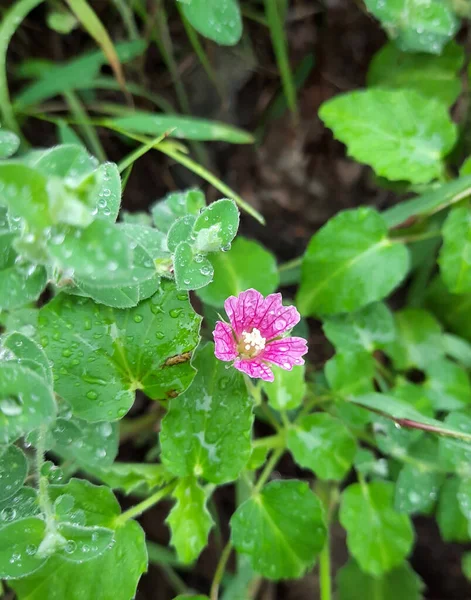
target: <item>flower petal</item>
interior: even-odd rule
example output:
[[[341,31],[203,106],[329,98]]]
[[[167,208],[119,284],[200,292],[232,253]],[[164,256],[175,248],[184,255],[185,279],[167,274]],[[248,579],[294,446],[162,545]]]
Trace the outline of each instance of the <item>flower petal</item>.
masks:
[[[300,358],[307,352],[307,343],[305,339],[298,337],[288,337],[270,342],[266,347],[260,358],[271,362],[287,370],[292,370],[292,366],[304,364],[304,359]]]
[[[266,381],[273,382],[274,380],[274,376],[272,371],[270,367],[262,362],[258,357],[254,359],[246,360],[242,360],[238,359],[234,361],[234,367],[240,371],[248,375],[253,378],[260,378]]]
[[[234,330],[238,336],[244,331],[248,331],[253,327],[257,327],[253,323],[259,313],[260,307],[264,301],[262,294],[254,289],[250,289],[240,293],[237,297],[231,296],[224,302],[224,307]]]
[[[231,327],[224,322],[218,321],[213,332],[213,334],[215,345],[215,356],[222,361],[230,361],[235,359],[237,355],[237,350]]]

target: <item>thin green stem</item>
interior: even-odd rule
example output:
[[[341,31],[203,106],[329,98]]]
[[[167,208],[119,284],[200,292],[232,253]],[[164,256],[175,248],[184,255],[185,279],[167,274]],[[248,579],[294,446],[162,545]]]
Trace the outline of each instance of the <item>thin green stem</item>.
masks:
[[[48,478],[41,473],[45,460],[45,448],[47,433],[47,426],[41,425],[38,434],[36,449],[35,463],[38,486],[38,498],[40,509],[44,516],[48,531],[55,530],[55,525],[54,514],[48,491]]]
[[[412,234],[408,236],[398,237],[391,237],[390,241],[394,243],[413,243],[422,241],[430,239],[439,238],[441,237],[441,232],[435,230],[433,231],[429,231],[418,234]]]
[[[281,273],[285,271],[293,269],[302,265],[303,257],[298,257],[294,259],[293,259],[282,264],[278,267],[278,271]]]
[[[78,123],[83,136],[88,143],[90,149],[101,162],[106,161],[106,155],[100,141],[95,128],[90,124],[88,115],[79,98],[75,92],[71,91],[65,91],[63,95],[74,118]]]
[[[29,12],[39,5],[43,0],[20,0],[13,3],[11,7],[1,19],[0,30],[0,113],[2,126],[20,134],[20,129],[15,117],[9,94],[6,61],[8,47],[11,39],[21,23]]]
[[[216,570],[211,587],[210,594],[210,600],[218,600],[218,596],[220,584],[222,580],[226,567],[228,561],[232,550],[232,544],[229,540],[222,553],[218,564]]]
[[[139,33],[136,26],[133,13],[128,3],[128,0],[113,0],[114,5],[120,14],[123,22],[127,30],[128,35],[131,40],[135,40],[139,37]]]
[[[118,169],[121,174],[124,171],[129,167],[139,158],[145,154],[152,149],[162,141],[169,134],[164,133],[153,140],[141,146],[122,159],[118,165]]]
[[[254,487],[253,492],[254,495],[258,494],[270,476],[276,465],[284,452],[284,447],[275,449],[270,458],[267,462],[261,474]]]
[[[271,449],[284,447],[285,443],[285,438],[283,434],[279,434],[275,435],[269,436],[263,438],[259,438],[252,441],[252,447],[255,448],[263,447],[267,447]]]
[[[171,493],[177,484],[173,482],[159,490],[141,502],[126,511],[116,518],[115,525],[117,527],[121,526],[129,520],[137,517],[160,501]]]
[[[320,589],[320,600],[331,600],[332,596],[331,562],[330,557],[330,534],[328,526],[325,544],[320,554],[319,561]]]

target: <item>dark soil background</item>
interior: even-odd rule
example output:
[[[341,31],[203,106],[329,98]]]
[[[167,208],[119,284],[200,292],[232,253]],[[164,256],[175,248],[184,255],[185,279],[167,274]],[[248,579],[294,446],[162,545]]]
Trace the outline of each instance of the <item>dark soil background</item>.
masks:
[[[370,170],[348,159],[343,146],[335,141],[316,116],[322,102],[335,94],[364,86],[369,61],[387,39],[378,24],[363,10],[360,0],[291,0],[287,26],[291,63],[295,67],[311,53],[316,63],[299,93],[300,121],[295,127],[288,113],[276,120],[266,120],[267,108],[280,91],[280,81],[268,31],[264,26],[245,18],[245,38],[237,48],[220,48],[210,42],[203,41],[225,92],[221,102],[191,49],[178,15],[169,1],[169,24],[181,78],[190,99],[193,115],[221,120],[254,131],[264,122],[259,144],[252,146],[236,146],[218,143],[205,145],[211,168],[265,216],[268,225],[264,227],[243,214],[240,232],[263,243],[283,262],[301,255],[314,232],[339,210],[369,204],[381,210],[397,201],[397,195],[378,187]],[[417,539],[411,563],[426,583],[426,600],[471,600],[470,586],[461,573],[460,562],[465,546],[444,543],[433,520],[420,517],[415,520]],[[9,71],[13,89],[19,87],[15,74],[16,65],[27,58],[45,58],[56,61],[74,57],[96,46],[81,29],[62,37],[45,26],[45,10],[41,7],[32,12],[13,39],[9,54]],[[140,159],[135,165],[124,196],[123,208],[129,211],[147,210],[150,204],[170,191],[201,184],[211,202],[222,195],[156,151]],[[155,47],[151,44],[146,55],[143,74],[126,65],[127,81],[138,80],[151,90],[175,101],[172,81]],[[279,584],[261,583],[257,600],[314,600],[319,597],[316,570],[301,580]],[[222,547],[221,540],[213,531],[209,544],[192,571],[176,571],[188,585],[204,594],[208,591]],[[141,581],[137,598],[141,600],[169,600],[177,594],[169,576],[161,567],[152,565]],[[168,532],[164,522],[170,506],[163,503],[140,518],[149,539],[165,545],[168,541]],[[228,521],[234,508],[234,489],[228,486],[216,491],[212,508],[217,511],[224,543],[228,533]],[[34,146],[49,146],[57,142],[54,127],[43,121],[28,119],[23,125],[27,137]],[[122,23],[111,2],[94,0],[92,4],[115,41],[126,38]],[[332,352],[316,323],[312,321],[311,359],[320,366]],[[101,130],[100,134],[109,159],[118,161],[131,148],[109,131]],[[333,531],[333,565],[335,570],[347,561],[344,533],[338,528]],[[301,472],[286,455],[279,465],[275,477],[310,477],[309,472]],[[120,459],[140,461],[148,449],[126,442],[122,449]],[[101,91],[100,99],[124,102],[122,95]],[[137,25],[149,30],[155,4],[149,0],[149,21]],[[148,403],[140,398],[134,409],[135,415],[145,411]],[[143,100],[136,98],[136,107],[150,110],[151,106]],[[129,505],[135,500],[123,497],[123,505]]]

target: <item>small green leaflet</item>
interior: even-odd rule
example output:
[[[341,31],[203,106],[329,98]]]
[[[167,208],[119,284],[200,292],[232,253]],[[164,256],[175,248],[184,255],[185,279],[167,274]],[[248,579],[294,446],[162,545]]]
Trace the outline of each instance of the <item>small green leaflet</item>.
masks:
[[[3,358],[12,359],[16,359],[22,366],[30,369],[40,376],[52,389],[53,385],[52,369],[48,359],[44,351],[36,342],[25,335],[17,332],[14,332],[2,338],[2,346],[9,351],[11,355]]]
[[[447,411],[461,409],[471,402],[471,385],[467,372],[454,362],[447,359],[440,359],[428,363],[426,367],[427,379],[424,384],[424,388],[428,397],[431,401],[432,405],[436,411]]]
[[[446,480],[441,490],[436,517],[442,539],[447,542],[468,542],[470,539],[469,525],[468,520],[462,510],[458,498],[461,482],[457,477]]]
[[[440,438],[439,443],[439,454],[440,464],[445,468],[466,477],[471,477],[471,443],[456,439]],[[471,434],[471,417],[465,413],[453,412],[446,417],[443,427],[448,428],[456,429],[464,433]]]
[[[319,500],[304,481],[291,480],[270,482],[257,495],[253,496],[238,507],[230,521],[232,542],[239,553],[249,556],[253,570],[271,580],[299,578],[312,566],[325,541],[326,531],[323,508]]]
[[[18,136],[14,133],[10,131],[0,129],[0,159],[4,159],[9,157],[13,155],[18,149],[20,145],[20,140]]]
[[[396,90],[373,89],[363,91],[354,91],[336,97],[324,103],[319,111],[319,115],[327,127],[331,128],[336,138],[346,144],[349,155],[358,161],[370,165],[378,175],[393,181],[408,181],[415,184],[426,183],[443,175],[443,159],[452,149],[457,139],[457,126],[452,122],[445,106],[441,101],[426,98],[415,91],[406,89]]]
[[[363,351],[351,352],[338,353],[325,364],[325,374],[330,387],[336,396],[348,400],[359,394],[363,394],[374,391],[373,382],[375,371],[375,363],[371,355]]]
[[[451,294],[439,277],[436,277],[431,283],[428,288],[426,298],[426,305],[447,327],[451,331],[468,341],[471,341],[471,321],[469,318],[469,312],[471,304],[471,294]]]
[[[374,16],[378,18],[390,37],[401,50],[411,52],[426,52],[437,55],[441,54],[443,47],[455,34],[459,26],[459,21],[453,12],[452,5],[440,0],[365,0],[366,7]]]
[[[163,279],[161,287],[150,299],[144,301],[134,308],[123,310],[114,309],[95,304],[90,300],[72,297],[61,294],[40,310],[38,333],[43,347],[48,357],[54,364],[55,391],[71,406],[74,415],[91,422],[116,420],[122,418],[132,405],[136,389],[140,389],[152,399],[167,399],[183,391],[190,383],[194,375],[194,370],[190,363],[191,354],[199,340],[200,317],[194,312],[185,293],[179,293],[172,282]]]
[[[130,494],[137,490],[140,491],[150,491],[154,488],[170,481],[174,476],[166,470],[162,464],[153,464],[131,463],[114,462],[112,465],[104,467],[100,465],[91,467],[87,465],[87,472],[112,488],[121,490],[126,494]]]
[[[42,519],[35,517],[28,517],[23,519],[13,522],[0,529],[0,578],[5,579],[11,579],[28,575],[35,572],[46,562],[46,558],[37,557],[37,550],[43,539],[45,534],[45,523]]]
[[[407,273],[409,265],[408,251],[403,244],[393,243],[387,236],[387,228],[381,216],[372,208],[360,208],[339,213],[318,231],[311,239],[303,259],[301,284],[297,297],[297,305],[302,315],[330,315],[338,313],[355,311],[386,296],[401,283]]]
[[[216,42],[221,45],[234,45],[240,40],[242,33],[242,21],[239,6],[237,0],[176,0],[181,2],[181,9],[184,16],[197,31],[202,35]]]
[[[185,393],[171,400],[169,410],[162,422],[160,438],[162,453],[162,461],[169,471],[180,477],[197,476],[214,483],[224,483],[236,479],[250,457],[251,451],[250,439],[253,419],[252,406],[242,374],[234,369],[227,370],[225,364],[214,357],[214,344],[208,343],[205,347],[197,352],[194,362],[197,372],[192,384]]]
[[[263,382],[262,386],[268,398],[268,402],[271,407],[278,411],[291,410],[297,408],[302,402],[306,391],[305,376],[305,366],[296,366],[290,372],[279,367],[273,366],[274,378],[274,382]]]
[[[413,530],[411,522],[408,516],[395,511],[393,506],[394,484],[387,482],[376,482],[368,484],[352,484],[343,492],[342,496],[339,516],[341,524],[347,530],[347,544],[350,552],[357,561],[364,572],[377,577],[400,565],[412,549],[413,539]]]
[[[169,194],[163,199],[155,203],[151,208],[152,216],[155,227],[160,231],[164,233],[168,233],[172,225],[177,219],[188,215],[192,215],[196,217],[205,206],[205,198],[203,193],[197,189],[190,189],[180,192],[173,192]]]
[[[205,492],[199,485],[196,479],[192,477],[180,479],[172,495],[176,502],[166,521],[171,528],[171,544],[176,548],[179,559],[184,563],[190,563],[197,559],[202,549],[206,546],[209,532],[213,525],[213,520],[206,506],[207,497]]]
[[[433,507],[438,497],[439,490],[444,479],[444,474],[434,471],[428,471],[411,464],[406,464],[401,470],[396,483],[395,496],[395,507],[397,511],[409,514],[428,513]]]
[[[440,251],[439,260],[440,270],[442,279],[447,286],[450,292],[458,294],[471,292],[471,211],[469,203],[454,207],[449,213],[443,227],[443,244]]]
[[[12,445],[10,446],[0,446],[0,479],[2,483],[0,490],[0,502],[3,502],[7,499],[16,494],[23,484],[26,478],[28,470],[28,466],[26,458],[21,449]]]

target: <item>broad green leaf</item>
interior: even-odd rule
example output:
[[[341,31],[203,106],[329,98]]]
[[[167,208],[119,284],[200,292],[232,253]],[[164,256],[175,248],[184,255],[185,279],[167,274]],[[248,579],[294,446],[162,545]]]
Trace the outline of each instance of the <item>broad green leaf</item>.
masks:
[[[35,517],[29,517],[11,523],[0,529],[0,578],[5,579],[11,579],[25,576],[35,572],[45,563],[46,559],[36,556],[39,546],[44,538],[46,525],[42,519]]]
[[[303,259],[301,284],[297,297],[298,307],[302,315],[329,315],[337,313],[355,311],[386,296],[401,283],[407,273],[409,264],[408,251],[404,245],[391,242],[387,237],[387,228],[381,216],[373,209],[364,207],[339,213],[318,231],[311,239]]]
[[[197,216],[201,209],[205,208],[205,198],[203,193],[197,189],[190,189],[182,192],[173,192],[169,194],[163,199],[155,203],[151,209],[153,219],[155,227],[160,231],[167,233],[176,219],[188,215],[192,215]]]
[[[428,287],[426,299],[426,306],[446,325],[448,329],[467,340],[471,342],[471,321],[469,317],[471,306],[471,294],[451,294],[440,278],[437,277]]]
[[[458,365],[450,360],[446,359],[440,359],[429,363],[426,368],[427,376],[424,386],[435,410],[440,411],[444,410],[448,411],[462,408],[471,402],[471,384],[467,372]]]
[[[223,483],[235,480],[248,461],[251,452],[252,406],[242,374],[234,369],[227,370],[225,364],[214,357],[214,344],[208,343],[202,350],[197,351],[194,362],[197,372],[192,384],[183,394],[171,400],[169,410],[162,422],[160,438],[162,454],[162,461],[169,471],[180,477],[194,476],[201,477],[214,483]]]
[[[471,443],[456,439],[452,439],[443,437],[439,441],[439,452],[440,464],[445,468],[467,477],[471,477]],[[462,432],[471,434],[471,416],[463,413],[455,412],[447,416],[444,422],[444,427],[448,429],[456,429]]]
[[[458,206],[452,209],[448,215],[443,227],[443,244],[440,251],[439,261],[441,276],[443,281],[447,286],[451,293],[467,293],[471,292],[471,213],[469,204]]]
[[[176,249],[180,242],[187,242],[191,237],[196,217],[192,215],[187,215],[177,219],[170,228],[167,235],[167,244],[168,248],[171,252],[175,252]]]
[[[16,153],[20,145],[20,140],[18,136],[14,133],[10,131],[0,129],[0,159],[4,159],[9,157]]]
[[[355,312],[333,316],[326,319],[323,323],[323,329],[326,336],[335,347],[337,351],[357,351],[363,349],[370,353],[388,343],[393,342],[396,336],[396,331],[393,314],[384,303],[373,303]]]
[[[181,2],[181,9],[184,16],[197,31],[202,35],[216,42],[221,45],[234,45],[240,40],[242,33],[242,21],[239,6],[237,0],[176,0]]]
[[[147,568],[147,555],[144,533],[137,522],[129,521],[115,531],[115,543],[96,559],[82,564],[72,563],[59,556],[52,557],[44,567],[31,576],[10,582],[11,587],[16,591],[19,600],[65,600],[82,600],[95,597],[98,592],[100,600],[130,600],[135,597],[138,581]]]
[[[91,156],[83,146],[71,145],[60,145],[44,150],[35,150],[31,151],[23,158],[23,162],[29,166],[33,167],[47,177],[55,176],[65,180],[66,183],[75,187],[80,182],[87,176],[96,171],[98,164],[97,159]]]
[[[15,331],[21,333],[30,337],[34,336],[37,325],[38,309],[34,308],[21,308],[10,311],[5,316],[4,325],[7,332]]]
[[[166,521],[171,529],[171,543],[175,548],[180,561],[185,564],[195,561],[207,543],[209,532],[213,525],[213,520],[206,506],[207,496],[205,492],[199,485],[196,479],[192,477],[180,479],[172,495],[176,502]]]
[[[393,506],[394,490],[394,484],[387,482],[375,482],[368,484],[351,484],[342,494],[339,517],[342,525],[347,530],[347,545],[350,552],[365,573],[378,577],[401,564],[407,556],[412,548],[413,540],[413,530],[411,522],[408,516],[395,511]]]
[[[246,471],[252,471],[261,468],[265,464],[267,457],[269,449],[268,447],[258,446],[260,447],[253,447],[251,455],[248,462],[246,466]]]
[[[66,35],[70,33],[78,26],[78,22],[76,18],[73,14],[68,11],[60,9],[60,10],[50,11],[47,16],[47,23],[49,28],[61,34]]]
[[[132,115],[105,119],[104,124],[113,129],[138,134],[144,134],[154,138],[161,135],[182,139],[202,141],[223,141],[235,144],[246,144],[254,142],[253,137],[250,133],[232,126],[217,121],[213,121],[187,116],[170,115],[159,113],[152,113],[141,111],[133,111]]]
[[[15,446],[12,445],[0,447],[0,478],[1,482],[0,493],[0,502],[3,502],[15,494],[22,486],[26,478],[28,471],[28,464],[25,456],[21,449]]]
[[[31,487],[23,486],[11,496],[2,502],[0,504],[0,527],[3,527],[9,523],[29,517],[36,516],[40,513],[40,509],[38,499],[38,495],[35,489]]]
[[[399,88],[412,89],[430,98],[435,98],[442,101],[448,106],[452,105],[459,96],[462,86],[459,74],[464,62],[464,52],[462,46],[452,41],[444,49],[441,55],[435,56],[424,53],[414,53],[402,52],[394,43],[390,42],[383,46],[376,54],[370,63],[368,73],[368,86],[395,89]]]
[[[459,26],[459,22],[450,5],[439,0],[365,0],[366,7],[381,23],[389,35],[401,50],[411,52],[426,52],[437,55],[441,53],[444,46],[455,34]]]
[[[210,261],[214,268],[214,281],[198,292],[198,296],[207,304],[221,308],[229,295],[237,295],[248,288],[254,288],[264,295],[274,292],[278,286],[279,278],[275,257],[256,242],[238,236],[230,250],[210,256]]]
[[[338,600],[399,600],[423,600],[422,592],[424,585],[420,578],[406,562],[380,577],[376,577],[363,572],[354,560],[351,560],[337,572],[336,578],[338,593]]]
[[[441,490],[436,517],[442,539],[447,542],[468,542],[470,539],[469,525],[466,517],[463,513],[458,498],[458,494],[460,487],[460,481],[457,477],[446,480]]]
[[[275,580],[301,577],[314,563],[317,556],[324,545],[326,532],[323,509],[321,503],[305,482],[294,480],[271,482],[258,493],[239,506],[230,521],[232,542],[239,553],[248,555],[254,570],[269,579]]]
[[[293,424],[288,431],[288,447],[295,460],[301,467],[310,469],[321,479],[342,480],[351,468],[356,451],[356,444],[355,440],[347,428],[338,420],[325,413],[317,413],[304,417]]]
[[[21,333],[14,332],[2,338],[2,347],[9,350],[14,357],[22,366],[30,369],[43,378],[46,383],[52,388],[53,384],[52,370],[48,359],[42,348],[33,340]]]
[[[167,399],[183,391],[193,379],[194,370],[190,363],[191,353],[198,342],[200,318],[192,309],[187,294],[178,293],[172,282],[163,279],[161,287],[154,296],[131,309],[122,310],[108,308],[88,300],[60,295],[40,310],[38,329],[41,343],[49,359],[54,362],[55,391],[72,407],[74,415],[91,422],[116,420],[122,418],[133,404],[136,389],[140,389],[152,399]]]
[[[328,361],[325,366],[325,375],[330,387],[336,396],[347,400],[358,394],[363,394],[374,391],[373,382],[375,371],[375,366],[374,359],[366,352],[361,350],[357,352],[345,352],[336,354],[333,358]]]
[[[0,443],[7,443],[13,441],[43,424],[50,422],[54,419],[56,412],[56,405],[52,390],[42,377],[12,361],[0,362]]]
[[[297,408],[302,402],[306,391],[305,376],[305,366],[298,366],[289,371],[274,366],[272,368],[275,375],[273,382],[263,382],[262,386],[268,398],[269,405],[274,409],[280,411],[291,410]]]
[[[387,90],[374,88],[364,91],[355,91],[335,97],[322,105],[319,114],[326,126],[332,129],[335,137],[346,145],[350,156],[360,162],[370,165],[378,175],[393,181],[408,181],[415,184],[426,183],[443,175],[443,159],[452,149],[457,139],[457,130],[448,113],[445,105],[438,100],[427,98],[412,90]]]
[[[467,369],[471,369],[471,344],[465,340],[452,334],[444,334],[443,338],[445,349],[447,355]]]
[[[427,311],[420,309],[408,308],[395,314],[397,333],[397,340],[386,348],[387,353],[392,357],[397,368],[403,370],[414,367],[426,370],[429,364],[444,357],[445,352],[441,327],[437,320]]]
[[[113,543],[113,530],[101,527],[84,527],[80,525],[67,523],[59,523],[57,530],[60,535],[66,540],[66,544],[59,552],[66,560],[74,563],[81,564],[87,561],[95,559],[106,551]]]
[[[213,266],[210,261],[201,254],[195,253],[191,245],[186,242],[180,242],[176,249],[174,257],[174,266],[175,278],[177,289],[184,290],[196,290],[208,285],[213,280],[214,270]]]
[[[65,287],[66,293],[90,298],[96,302],[114,308],[122,309],[135,307],[140,302],[147,299],[157,291],[160,281],[160,277],[156,275],[149,279],[131,286],[109,287],[97,287],[88,281],[74,279],[75,287]]]
[[[433,507],[438,497],[438,493],[444,478],[442,474],[438,472],[424,470],[421,468],[412,464],[406,464],[401,470],[396,483],[395,496],[395,507],[398,512],[402,512],[407,514],[428,513]]]
[[[18,255],[12,247],[12,243],[16,237],[14,233],[6,231],[0,231],[0,309],[9,310],[23,306],[30,302],[36,301],[39,296],[46,286],[47,281],[46,268],[27,262],[20,261]]]
[[[358,448],[354,460],[354,468],[365,477],[368,476],[372,476],[383,479],[388,477],[389,473],[389,468],[387,459],[383,458],[378,459],[373,452],[364,448]]]
[[[459,487],[457,496],[459,504],[461,511],[467,519],[468,523],[468,532],[471,537],[471,481],[470,477],[465,479],[461,480]]]
[[[106,467],[96,466],[88,467],[86,471],[112,488],[121,490],[126,494],[130,494],[137,490],[142,491],[150,491],[154,488],[170,481],[174,476],[168,472],[162,464],[122,463],[117,461],[111,465]]]
[[[222,199],[212,203],[206,208],[202,212],[197,218],[193,228],[193,234],[195,238],[194,245],[197,251],[204,252],[215,252],[230,246],[237,232],[239,225],[239,211],[234,201],[229,199]]]

